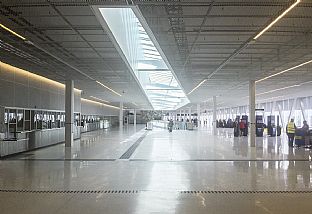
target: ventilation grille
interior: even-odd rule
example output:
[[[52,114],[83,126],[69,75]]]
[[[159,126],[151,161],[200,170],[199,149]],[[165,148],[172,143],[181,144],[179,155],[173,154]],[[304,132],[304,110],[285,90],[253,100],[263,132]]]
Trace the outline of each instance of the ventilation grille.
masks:
[[[152,193],[156,191],[146,190],[0,190],[0,193],[32,193],[37,194],[44,193],[44,194],[48,193],[53,194],[87,194],[137,194],[146,192],[150,192]],[[266,190],[232,190],[234,191],[228,190],[196,190],[194,191],[177,191],[178,194],[185,195],[210,194],[312,194],[312,190],[296,190],[292,191],[292,190],[287,191],[273,190],[274,191]],[[165,191],[159,191],[164,193],[168,193]],[[159,193],[159,192],[158,190],[157,193]]]

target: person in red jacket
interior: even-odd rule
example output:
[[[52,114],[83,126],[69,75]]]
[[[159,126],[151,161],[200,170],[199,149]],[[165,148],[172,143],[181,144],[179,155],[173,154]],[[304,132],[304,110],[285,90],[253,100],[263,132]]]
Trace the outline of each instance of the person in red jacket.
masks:
[[[245,124],[241,118],[241,120],[239,124],[240,132],[240,136],[242,136],[246,127],[245,128]]]

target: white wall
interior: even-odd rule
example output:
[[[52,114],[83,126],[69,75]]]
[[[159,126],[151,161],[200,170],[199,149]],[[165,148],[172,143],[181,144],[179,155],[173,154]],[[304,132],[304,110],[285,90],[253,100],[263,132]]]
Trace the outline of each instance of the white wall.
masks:
[[[65,86],[62,84],[34,74],[24,70],[12,66],[4,63],[0,61],[0,105],[9,107],[32,108],[54,110],[65,110]],[[75,90],[75,96],[74,103],[75,107],[74,112],[81,112],[81,107],[80,103],[81,93],[80,91]]]
[[[95,115],[112,116],[119,116],[119,109],[111,108],[112,107],[107,107],[103,105],[87,101],[83,100],[81,100],[81,114],[84,115]]]

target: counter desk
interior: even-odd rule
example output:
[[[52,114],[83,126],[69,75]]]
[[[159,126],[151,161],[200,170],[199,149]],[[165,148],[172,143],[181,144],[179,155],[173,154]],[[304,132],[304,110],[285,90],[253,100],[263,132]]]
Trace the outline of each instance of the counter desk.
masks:
[[[65,128],[64,127],[60,128],[46,129],[41,130],[37,130],[22,132],[16,132],[17,139],[8,139],[0,140],[0,157],[3,157],[9,155],[15,154],[32,150],[64,142],[65,140]],[[80,139],[80,132],[81,126],[74,126],[74,139]]]

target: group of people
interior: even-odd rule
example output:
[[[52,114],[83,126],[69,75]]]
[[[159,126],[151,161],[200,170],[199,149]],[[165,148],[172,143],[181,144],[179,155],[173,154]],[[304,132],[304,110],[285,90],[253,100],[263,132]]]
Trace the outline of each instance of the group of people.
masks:
[[[199,120],[196,118],[194,118],[190,120],[188,119],[184,120],[184,119],[174,121],[171,119],[169,120],[168,118],[168,128],[169,132],[172,132],[173,129],[187,129],[187,123],[191,123],[194,125],[192,126],[198,127],[199,125]]]
[[[219,128],[232,128],[234,127],[234,123],[232,119],[228,119],[227,122],[224,118],[223,120],[219,119],[219,120],[220,121],[216,120],[216,127]]]
[[[290,147],[292,147],[294,146],[293,142],[294,144],[295,135],[297,130],[298,130],[302,131],[304,134],[304,136],[308,136],[309,134],[309,124],[308,126],[307,121],[303,121],[303,126],[299,129],[296,126],[294,122],[294,119],[291,119],[289,123],[288,123],[286,128],[286,132],[288,136],[288,142]]]

